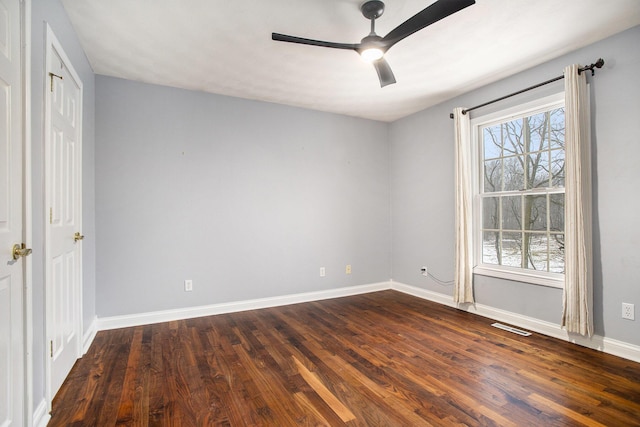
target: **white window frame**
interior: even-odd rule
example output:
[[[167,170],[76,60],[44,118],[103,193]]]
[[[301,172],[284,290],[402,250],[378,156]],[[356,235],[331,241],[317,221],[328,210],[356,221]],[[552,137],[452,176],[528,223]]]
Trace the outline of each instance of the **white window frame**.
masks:
[[[472,148],[473,204],[473,214],[474,264],[473,273],[481,275],[557,288],[564,288],[565,275],[561,273],[546,272],[506,266],[482,263],[483,240],[482,233],[482,214],[480,194],[482,190],[483,181],[483,170],[482,163],[483,157],[480,131],[482,127],[499,122],[503,122],[531,115],[551,109],[564,107],[565,102],[564,91],[558,93],[471,119],[470,123]]]

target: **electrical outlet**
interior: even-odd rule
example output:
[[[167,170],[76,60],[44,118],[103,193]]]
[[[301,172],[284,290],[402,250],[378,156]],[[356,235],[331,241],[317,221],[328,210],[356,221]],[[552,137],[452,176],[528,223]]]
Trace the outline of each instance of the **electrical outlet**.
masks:
[[[319,273],[320,277],[324,277],[326,276],[326,272],[325,267],[320,267],[320,269]]]
[[[421,274],[426,277],[427,275],[428,277],[428,270],[426,266],[423,266],[421,269]]]
[[[346,265],[345,270],[345,274],[350,275],[352,271],[351,265],[349,264],[350,265]]]
[[[623,319],[634,320],[634,304],[626,303],[622,303],[622,317]]]
[[[185,280],[184,283],[184,288],[185,292],[191,292],[193,289],[193,284],[192,280]]]

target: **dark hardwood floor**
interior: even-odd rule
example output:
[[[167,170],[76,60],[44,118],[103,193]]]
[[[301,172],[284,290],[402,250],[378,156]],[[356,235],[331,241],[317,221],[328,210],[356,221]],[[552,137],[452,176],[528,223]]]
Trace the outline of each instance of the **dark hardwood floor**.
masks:
[[[640,426],[640,364],[537,334],[526,338],[491,327],[491,320],[392,291],[173,322],[99,332],[87,354],[78,361],[55,398],[50,426],[214,426],[412,426],[435,425],[556,426],[579,425]]]

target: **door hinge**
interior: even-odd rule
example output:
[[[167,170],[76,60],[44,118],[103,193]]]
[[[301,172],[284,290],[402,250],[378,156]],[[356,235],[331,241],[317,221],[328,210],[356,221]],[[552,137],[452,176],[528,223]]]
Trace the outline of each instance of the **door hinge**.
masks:
[[[54,87],[53,82],[54,77],[58,78],[62,80],[63,78],[62,76],[55,74],[51,72],[49,72],[50,80],[50,91],[52,92],[54,91]]]
[[[53,342],[54,341],[50,340],[50,356],[52,359],[53,355]]]

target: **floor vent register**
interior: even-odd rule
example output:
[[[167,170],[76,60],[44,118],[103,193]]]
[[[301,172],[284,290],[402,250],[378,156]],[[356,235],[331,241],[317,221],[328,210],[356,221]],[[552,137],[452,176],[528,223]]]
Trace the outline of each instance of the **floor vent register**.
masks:
[[[499,323],[493,323],[491,326],[507,331],[523,336],[530,336],[531,334],[532,333],[522,330],[506,325]]]

